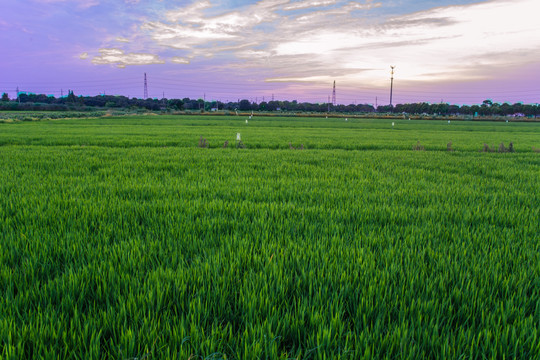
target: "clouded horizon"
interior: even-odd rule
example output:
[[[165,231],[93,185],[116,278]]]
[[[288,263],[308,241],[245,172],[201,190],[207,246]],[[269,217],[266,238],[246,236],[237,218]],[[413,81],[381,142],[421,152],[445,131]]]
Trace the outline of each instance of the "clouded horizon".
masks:
[[[177,1],[140,0],[24,0],[4,3],[0,15],[0,40],[4,51],[0,61],[0,92],[7,92],[13,99],[16,86],[22,91],[59,95],[71,88],[78,95],[115,94],[142,98],[144,72],[148,77],[149,96],[153,97],[214,99],[224,101],[242,99],[262,101],[271,99],[326,102],[336,80],[338,103],[389,104],[390,65],[395,65],[393,104],[425,101],[458,104],[480,103],[485,99],[501,102],[539,103],[540,97],[540,23],[536,20],[540,5],[537,0],[444,1],[380,0],[349,1],[331,0],[265,0],[253,2],[235,0]]]

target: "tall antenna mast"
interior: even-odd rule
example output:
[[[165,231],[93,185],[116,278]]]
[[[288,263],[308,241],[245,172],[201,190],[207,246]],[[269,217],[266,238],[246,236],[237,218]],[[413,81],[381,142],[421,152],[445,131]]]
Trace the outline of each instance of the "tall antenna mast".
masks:
[[[144,99],[148,99],[148,94],[147,79],[147,75],[148,74],[144,73]]]
[[[333,87],[332,98],[332,102],[333,106],[336,106],[336,83],[334,79]]]
[[[391,81],[390,98],[390,106],[392,106],[393,87],[393,82],[394,70],[395,66],[390,66],[391,68]]]

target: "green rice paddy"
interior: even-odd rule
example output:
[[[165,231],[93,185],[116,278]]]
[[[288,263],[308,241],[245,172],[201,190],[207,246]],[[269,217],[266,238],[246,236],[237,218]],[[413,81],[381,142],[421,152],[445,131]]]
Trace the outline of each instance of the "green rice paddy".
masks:
[[[540,146],[540,128],[538,123],[516,123],[300,118],[252,118],[247,125],[244,117],[176,116],[135,116],[0,123],[0,358],[5,359],[407,359],[540,359],[540,154],[531,149]],[[501,142],[508,148],[511,141],[516,152],[480,152],[485,142],[496,150]],[[246,148],[235,148],[237,132]],[[197,147],[201,136],[207,140],[209,148]],[[419,141],[425,151],[412,151]]]

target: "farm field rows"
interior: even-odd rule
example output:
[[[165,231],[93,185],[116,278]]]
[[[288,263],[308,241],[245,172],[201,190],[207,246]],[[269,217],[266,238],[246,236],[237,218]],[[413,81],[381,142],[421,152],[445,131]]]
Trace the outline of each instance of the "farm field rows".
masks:
[[[225,141],[234,142],[236,133],[240,132],[247,149],[289,149],[289,142],[296,146],[302,144],[308,149],[376,150],[381,149],[408,150],[419,141],[429,150],[446,150],[447,142],[452,142],[456,151],[479,151],[484,143],[497,147],[502,141],[506,145],[513,141],[517,152],[530,152],[533,146],[539,147],[540,130],[537,123],[519,123],[454,121],[449,124],[445,121],[358,119],[339,119],[279,117],[254,118],[246,126],[245,117],[205,116],[159,116],[155,115],[88,119],[78,119],[0,124],[9,131],[0,131],[0,145],[42,145],[55,146],[62,145],[122,147],[158,147],[162,146],[185,147],[195,147],[200,136],[207,139],[211,148],[221,148]]]
[[[245,121],[235,117],[185,117],[151,116],[66,120],[0,124],[0,358],[113,358],[234,359],[489,358],[540,358],[540,154],[530,151],[533,146],[540,147],[540,129],[537,124],[404,121],[366,120],[276,118]],[[497,145],[513,141],[516,153],[481,153],[482,143]],[[246,149],[234,148],[235,133],[240,133]],[[201,136],[207,139],[211,148],[196,147]],[[427,151],[411,151],[418,140]],[[305,150],[290,150],[289,145],[304,145]],[[450,140],[456,152],[445,151]]]

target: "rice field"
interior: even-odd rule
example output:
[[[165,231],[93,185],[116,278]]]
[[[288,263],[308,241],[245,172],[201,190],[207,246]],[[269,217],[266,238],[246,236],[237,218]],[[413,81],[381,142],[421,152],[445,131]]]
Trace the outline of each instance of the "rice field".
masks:
[[[0,124],[0,358],[5,359],[416,359],[540,359],[540,154],[531,149],[540,147],[540,126],[534,123],[493,123],[350,119],[252,118],[247,125],[243,117],[135,116]],[[497,149],[500,143],[513,143],[515,153],[479,152],[485,143]],[[246,148],[235,148],[237,132]],[[208,148],[198,147],[201,137],[207,140]],[[419,141],[425,151],[412,151]]]

